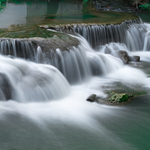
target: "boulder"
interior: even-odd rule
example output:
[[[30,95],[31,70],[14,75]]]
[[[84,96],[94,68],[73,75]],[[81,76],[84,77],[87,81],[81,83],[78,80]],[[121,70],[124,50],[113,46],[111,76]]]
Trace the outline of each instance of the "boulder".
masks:
[[[130,56],[130,61],[136,62],[140,62],[140,56]]]
[[[5,74],[0,73],[0,100],[5,100],[3,99],[7,100],[12,99],[12,87],[9,80]]]
[[[87,101],[92,102],[96,101],[96,96],[97,95],[94,94],[90,95],[87,99]]]
[[[118,50],[117,53],[118,57],[122,60],[124,64],[128,64],[128,63],[130,60],[130,58],[127,52],[122,50]]]

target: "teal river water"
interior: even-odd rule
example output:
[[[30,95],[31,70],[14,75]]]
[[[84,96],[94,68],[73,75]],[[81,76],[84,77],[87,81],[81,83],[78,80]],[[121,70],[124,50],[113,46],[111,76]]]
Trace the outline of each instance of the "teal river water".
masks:
[[[93,103],[88,103],[85,99],[88,94],[84,94],[90,89],[85,89],[91,85],[87,83],[85,86],[79,85],[71,87],[72,92],[68,97],[55,101],[45,103],[40,102],[24,103],[18,103],[14,101],[4,102],[0,102],[0,150],[150,150],[150,96],[149,94],[137,97],[127,104],[119,106],[110,106]],[[86,16],[80,15],[83,8],[83,4],[71,4],[55,1],[52,6],[51,1],[35,3],[27,2],[28,3],[21,2],[23,3],[7,3],[0,13],[0,19],[1,37],[7,35],[16,36],[28,33],[33,36],[43,34],[42,37],[47,37],[52,35],[52,33],[46,32],[45,33],[41,30],[36,33],[36,30],[28,31],[27,26],[44,23],[51,20],[55,23],[62,17],[55,16],[58,14],[66,13],[74,16],[72,19],[82,20]],[[146,22],[150,22],[149,18],[149,14],[138,14]],[[95,78],[96,83],[102,84],[101,80],[105,79],[99,79]],[[145,68],[148,70],[149,62]],[[136,88],[135,83],[132,87]],[[19,27],[19,31],[15,29]],[[140,75],[137,80],[140,80]],[[91,15],[93,19],[95,16]]]

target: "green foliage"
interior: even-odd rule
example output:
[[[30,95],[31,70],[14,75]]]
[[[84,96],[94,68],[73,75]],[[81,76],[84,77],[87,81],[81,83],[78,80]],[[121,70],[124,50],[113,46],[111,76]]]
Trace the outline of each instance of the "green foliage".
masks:
[[[0,3],[5,3],[7,1],[5,0],[0,0]]]
[[[83,0],[83,4],[86,5],[87,5],[88,0]]]
[[[7,0],[0,0],[0,10],[5,7],[6,3]]]
[[[149,3],[145,3],[147,4],[139,5],[139,6],[141,9],[146,10],[150,10],[150,4]]]

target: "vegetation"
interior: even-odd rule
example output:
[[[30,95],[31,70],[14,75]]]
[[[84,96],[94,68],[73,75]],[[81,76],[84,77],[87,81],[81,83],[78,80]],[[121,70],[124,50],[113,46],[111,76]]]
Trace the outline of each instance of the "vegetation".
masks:
[[[7,0],[0,0],[0,10],[5,7],[6,3]]]
[[[131,5],[136,7],[136,9],[140,8],[144,10],[150,10],[150,0],[128,0],[128,3]]]
[[[150,10],[150,4],[149,3],[145,3],[147,4],[139,5],[139,6],[141,9],[146,10]]]
[[[108,100],[112,103],[119,103],[128,101],[129,98],[134,96],[132,95],[133,96],[126,94],[128,93],[118,93],[110,92],[112,93],[108,93],[110,94],[110,98]]]

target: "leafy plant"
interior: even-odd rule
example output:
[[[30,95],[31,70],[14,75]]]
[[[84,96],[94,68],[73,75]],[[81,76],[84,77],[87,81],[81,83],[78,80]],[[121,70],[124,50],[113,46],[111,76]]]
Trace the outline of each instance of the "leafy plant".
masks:
[[[150,4],[149,3],[145,3],[147,4],[139,5],[139,6],[141,9],[146,10],[150,10]]]
[[[150,10],[150,0],[128,0],[129,4],[136,7],[138,9],[139,6],[140,8],[146,10]]]
[[[8,0],[0,0],[0,9],[4,8],[6,4],[6,1]]]

